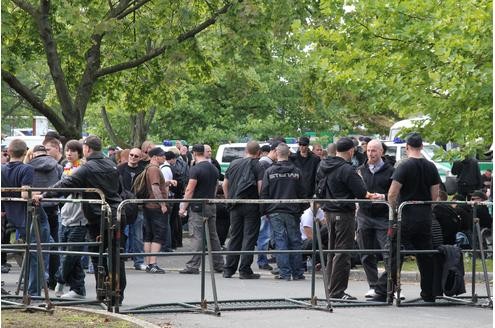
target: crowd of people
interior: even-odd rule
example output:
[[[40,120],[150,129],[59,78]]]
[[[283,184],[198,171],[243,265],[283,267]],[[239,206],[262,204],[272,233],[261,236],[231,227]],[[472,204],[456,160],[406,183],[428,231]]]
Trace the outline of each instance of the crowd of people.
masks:
[[[413,133],[406,140],[407,158],[399,163],[385,155],[385,144],[375,139],[342,137],[324,149],[304,136],[298,139],[299,149],[293,154],[282,138],[275,138],[262,147],[255,140],[247,143],[245,157],[232,162],[223,176],[208,144],[195,144],[191,151],[179,141],[167,151],[147,140],[139,147],[122,150],[109,149],[108,155],[103,154],[101,140],[96,136],[65,142],[64,149],[57,134],[48,135],[42,144],[28,150],[23,140],[13,140],[2,157],[2,187],[100,188],[115,220],[117,206],[125,199],[137,198],[138,181],[142,183],[141,198],[152,200],[187,200],[182,202],[146,201],[142,206],[130,205],[124,210],[122,251],[135,254],[132,258],[134,269],[153,274],[166,273],[152,253],[171,252],[183,246],[183,228],[186,223],[194,252],[203,248],[203,221],[206,216],[211,250],[220,251],[227,239],[226,249],[233,252],[274,249],[279,250],[311,250],[314,236],[313,219],[317,219],[324,245],[330,250],[369,249],[388,249],[390,240],[388,206],[382,203],[355,200],[387,200],[395,211],[401,202],[412,200],[434,201],[447,199],[436,166],[421,156],[423,144],[420,134]],[[101,240],[108,245],[105,231],[100,231],[102,205],[85,202],[50,202],[49,198],[99,198],[91,193],[35,192],[33,197],[41,233],[40,242],[79,242]],[[403,210],[401,240],[406,249],[427,250],[446,244],[468,247],[472,236],[472,207],[468,205],[454,205],[439,204],[407,206]],[[84,256],[50,254],[45,261],[45,278],[56,296],[64,298],[86,298]],[[305,279],[305,272],[313,261],[318,269],[321,259],[298,253],[284,253],[273,256],[257,255],[258,269],[271,271],[276,279],[288,281]],[[479,201],[486,200],[491,190],[491,172],[481,175],[475,159],[468,158],[454,164],[453,170],[458,176],[459,192],[453,199]],[[326,285],[330,298],[352,300],[356,298],[346,293],[351,266],[351,253],[331,252],[326,259]],[[382,258],[387,264],[388,252],[381,254],[363,254],[359,257],[370,286],[364,297],[377,301],[385,301],[387,275],[394,272],[393,266],[378,276],[377,261]],[[212,267],[225,278],[231,278],[238,272],[239,279],[260,279],[260,274],[253,271],[254,255],[248,254],[223,256],[215,253]],[[2,202],[2,220],[16,228],[19,240],[25,240],[28,233],[35,240],[35,234],[26,231],[26,202]],[[421,277],[421,298],[427,302],[433,302],[438,294],[434,287],[433,254],[420,253],[416,257]],[[41,287],[36,254],[31,254],[28,294],[39,295]],[[185,264],[179,274],[199,274],[202,256],[194,255]],[[125,268],[123,259],[111,269],[119,271],[120,299],[111,301],[122,303],[126,284]],[[491,229],[492,219],[487,206],[476,206],[481,228]],[[241,201],[222,205],[194,203],[187,199],[211,199],[219,197]],[[314,209],[308,202],[288,202],[283,199],[314,199],[344,200],[342,202],[319,202]],[[262,204],[241,202],[248,199],[274,200]],[[2,272],[8,272],[6,256],[2,253]],[[85,246],[67,246],[63,250],[82,251]],[[29,197],[26,193],[8,193],[10,197]],[[98,257],[91,257],[92,267],[98,267]],[[109,270],[103,260],[105,275]]]

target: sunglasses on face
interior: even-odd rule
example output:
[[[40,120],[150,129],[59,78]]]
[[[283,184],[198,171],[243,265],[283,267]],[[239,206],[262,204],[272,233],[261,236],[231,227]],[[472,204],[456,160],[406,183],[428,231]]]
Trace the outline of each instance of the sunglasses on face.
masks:
[[[129,154],[130,157],[138,158],[141,156],[134,154]]]

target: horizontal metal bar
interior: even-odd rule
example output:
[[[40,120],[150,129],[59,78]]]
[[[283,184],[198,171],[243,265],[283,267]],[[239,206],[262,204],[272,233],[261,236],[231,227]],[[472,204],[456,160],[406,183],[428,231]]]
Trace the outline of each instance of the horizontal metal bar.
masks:
[[[101,242],[69,242],[65,243],[61,242],[56,242],[58,243],[41,243],[39,244],[43,247],[49,247],[49,248],[61,246],[97,246],[101,244]],[[16,248],[23,248],[27,247],[27,244],[23,243],[24,244],[1,244],[0,247],[4,248],[7,247],[11,249]],[[36,244],[38,243],[32,243],[29,245],[34,246],[38,245]]]

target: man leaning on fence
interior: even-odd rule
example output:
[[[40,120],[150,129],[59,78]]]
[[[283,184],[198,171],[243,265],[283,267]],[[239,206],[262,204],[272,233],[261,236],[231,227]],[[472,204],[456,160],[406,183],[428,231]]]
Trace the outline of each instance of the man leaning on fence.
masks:
[[[403,202],[412,201],[437,201],[439,196],[440,177],[434,164],[423,158],[421,152],[423,145],[421,136],[416,132],[408,136],[406,143],[406,151],[408,158],[399,164],[392,177],[393,180],[388,195],[389,204],[395,209]],[[414,205],[403,206],[401,229],[401,243],[406,249],[425,250],[432,250],[432,234],[431,230],[432,218],[432,206],[428,204],[424,205]],[[435,302],[435,297],[433,289],[433,261],[432,254],[415,254],[421,279],[421,298],[426,302]],[[371,300],[378,301],[385,301],[387,289],[387,272],[384,272],[380,277],[375,290],[377,295]],[[392,259],[392,277],[395,284],[396,261]]]
[[[9,162],[1,166],[1,188],[8,188],[30,187],[33,185],[34,169],[31,165],[24,164],[23,161],[27,151],[27,147],[25,142],[19,139],[11,140],[11,142],[8,147],[8,152],[10,156]],[[27,204],[24,202],[11,202],[5,201],[2,205],[4,206],[8,222],[14,226],[19,234],[19,238],[26,241],[27,229],[26,222]],[[38,274],[38,260],[37,253],[30,253],[28,292],[30,296],[39,296],[42,285],[42,281]],[[40,206],[36,212],[41,234],[40,238],[42,243],[48,242],[50,237],[49,225],[46,214]],[[15,193],[2,193],[2,197],[28,198],[28,192]],[[35,232],[31,228],[30,233],[31,242],[35,242]],[[40,271],[45,273],[45,267]]]
[[[76,172],[52,186],[54,188],[98,188],[105,194],[105,200],[111,208],[112,217],[112,221],[115,219],[117,208],[122,200],[119,191],[119,177],[116,164],[102,153],[102,144],[100,138],[96,136],[88,136],[83,142],[83,151],[86,161]],[[103,234],[100,230],[101,210],[101,204],[96,203],[92,204],[85,202],[83,205],[83,211],[88,223],[87,227],[89,235],[91,241],[102,240],[106,249],[108,243],[107,232],[108,224],[105,225],[105,230]],[[124,291],[126,284],[126,277],[124,267],[124,261],[122,257],[120,262],[113,270],[120,270],[120,287],[121,293],[119,303],[121,303],[124,297]],[[94,193],[84,193],[82,198],[95,199],[100,199],[99,195]],[[44,197],[50,196],[53,192],[47,192],[34,198],[36,202]],[[98,268],[98,257],[94,256],[91,259],[95,268]],[[108,275],[107,261],[104,260],[105,275]],[[93,252],[98,252],[98,246],[91,247]],[[98,279],[98,273],[95,269],[95,278]],[[125,240],[121,240],[121,247],[125,244]],[[110,242],[115,243],[115,239]],[[99,294],[99,298],[104,297]]]

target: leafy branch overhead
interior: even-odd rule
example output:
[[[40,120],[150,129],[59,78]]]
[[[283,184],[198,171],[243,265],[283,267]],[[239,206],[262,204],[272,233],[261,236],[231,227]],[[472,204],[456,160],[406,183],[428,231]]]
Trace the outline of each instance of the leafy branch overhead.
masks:
[[[80,136],[86,111],[91,100],[97,81],[104,76],[135,68],[160,56],[177,45],[191,39],[215,23],[220,16],[226,13],[232,6],[232,2],[221,2],[217,10],[211,13],[205,9],[211,5],[192,5],[191,9],[198,13],[185,24],[179,24],[161,44],[131,53],[126,53],[125,48],[133,36],[127,27],[133,21],[129,17],[135,15],[141,15],[143,19],[149,19],[151,23],[146,29],[159,29],[161,33],[167,28],[165,19],[158,17],[162,14],[175,15],[173,9],[167,12],[165,3],[155,4],[148,0],[135,1],[125,0],[115,2],[100,2],[74,8],[70,4],[40,1],[38,8],[23,0],[13,0],[8,3],[2,3],[2,10],[5,24],[16,24],[25,23],[28,16],[30,28],[26,34],[21,36],[17,33],[3,33],[4,49],[12,50],[12,54],[17,58],[8,61],[2,70],[2,80],[30,103],[37,111],[46,116],[57,130],[68,137],[76,138]],[[49,104],[32,92],[26,84],[34,82],[26,72],[22,72],[23,53],[19,53],[16,43],[18,37],[28,38],[32,42],[40,42],[42,47],[34,56],[45,57],[53,84],[53,91],[56,95],[56,100]],[[82,30],[78,40],[70,40],[66,37],[71,28],[79,28],[87,22],[86,30]],[[60,23],[69,11],[69,17],[79,21],[64,21],[65,25]],[[16,76],[19,72],[25,77],[24,81]],[[115,30],[121,31],[122,35],[116,35]],[[109,41],[105,43],[104,38],[107,34]],[[10,31],[14,32],[15,26],[11,26]],[[80,52],[74,56],[74,50]],[[79,11],[79,16],[73,10]]]

